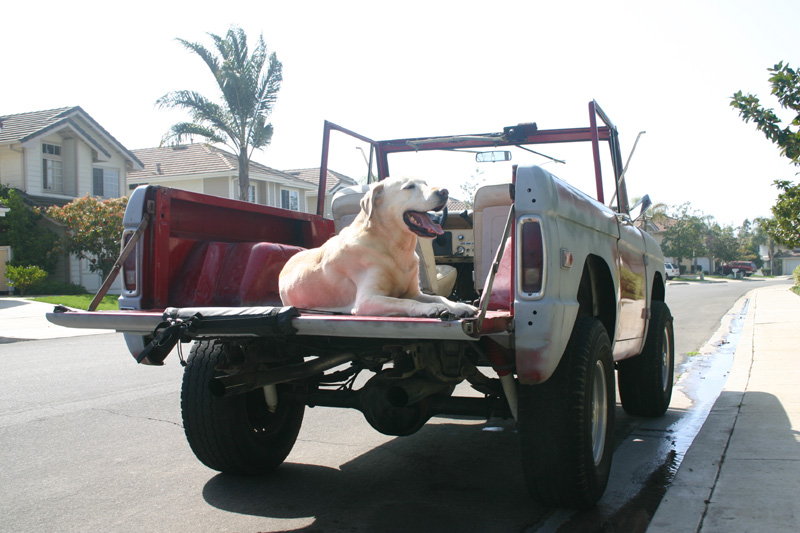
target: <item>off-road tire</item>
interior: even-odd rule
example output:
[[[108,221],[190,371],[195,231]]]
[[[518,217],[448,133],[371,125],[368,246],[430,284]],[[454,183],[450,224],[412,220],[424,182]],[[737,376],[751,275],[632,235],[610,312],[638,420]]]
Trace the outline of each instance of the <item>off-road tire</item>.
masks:
[[[305,408],[303,404],[294,403],[283,398],[289,385],[277,385],[279,402],[275,413],[270,413],[267,407],[263,389],[256,389],[247,393],[228,397],[218,397],[211,394],[208,383],[219,372],[214,369],[225,357],[223,346],[212,341],[202,341],[194,344],[188,357],[183,379],[181,398],[181,406],[184,430],[191,449],[199,460],[210,468],[224,473],[258,475],[267,473],[278,467],[286,458],[294,445],[301,426]]]
[[[672,394],[674,375],[674,342],[673,321],[669,308],[663,301],[653,301],[651,308],[651,317],[644,349],[640,355],[618,362],[619,392],[622,406],[626,413],[635,416],[658,417],[664,414],[668,409]]]
[[[593,505],[602,497],[609,477],[613,448],[615,389],[612,352],[609,337],[601,322],[595,318],[579,317],[576,322],[569,343],[553,376],[541,385],[520,385],[518,417],[523,472],[529,492],[534,499],[548,506],[557,507],[586,508]]]

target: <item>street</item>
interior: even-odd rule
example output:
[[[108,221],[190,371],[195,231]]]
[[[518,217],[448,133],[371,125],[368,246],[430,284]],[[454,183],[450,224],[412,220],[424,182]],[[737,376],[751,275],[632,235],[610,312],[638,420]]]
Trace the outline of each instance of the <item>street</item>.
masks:
[[[224,477],[197,462],[184,438],[180,412],[181,367],[175,353],[161,369],[136,365],[119,333],[0,344],[3,371],[0,375],[0,465],[4,474],[0,495],[1,531],[496,531],[608,530],[644,531],[665,487],[697,429],[697,408],[707,394],[690,374],[715,371],[692,356],[718,331],[721,320],[748,290],[783,281],[669,284],[666,297],[675,318],[676,377],[683,373],[667,416],[654,420],[632,418],[617,407],[616,449],[608,491],[596,509],[582,513],[539,507],[528,498],[519,466],[519,450],[513,421],[433,418],[417,435],[399,438],[381,435],[371,428],[356,410],[309,408],[297,443],[283,466],[270,478]]]

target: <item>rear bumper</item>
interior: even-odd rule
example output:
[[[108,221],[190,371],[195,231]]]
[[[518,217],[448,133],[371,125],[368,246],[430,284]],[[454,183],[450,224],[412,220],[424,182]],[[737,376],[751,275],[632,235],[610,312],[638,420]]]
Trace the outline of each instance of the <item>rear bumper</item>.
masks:
[[[452,320],[442,320],[434,318],[399,317],[374,317],[304,313],[292,319],[292,326],[297,330],[296,335],[361,338],[400,338],[430,340],[454,340],[475,341],[484,335],[509,335],[512,327],[513,317],[507,311],[489,311],[480,329],[475,318]],[[46,314],[47,319],[56,325],[73,328],[106,329],[137,335],[151,335],[159,324],[165,320],[164,312],[160,310],[105,311],[91,312],[58,307],[54,311]],[[233,314],[237,308],[230,308]],[[202,313],[202,308],[196,310]]]

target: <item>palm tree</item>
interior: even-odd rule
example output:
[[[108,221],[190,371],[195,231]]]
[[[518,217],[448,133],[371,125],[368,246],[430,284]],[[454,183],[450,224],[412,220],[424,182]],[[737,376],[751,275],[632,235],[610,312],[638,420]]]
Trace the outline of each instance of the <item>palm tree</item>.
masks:
[[[273,132],[273,126],[266,121],[275,104],[282,79],[282,65],[274,53],[269,54],[261,35],[252,54],[248,55],[247,38],[242,28],[231,27],[224,38],[214,34],[207,34],[213,39],[217,55],[200,44],[177,39],[181,44],[201,57],[214,75],[222,95],[222,104],[217,104],[195,91],[185,90],[169,92],[155,102],[159,108],[182,108],[190,111],[193,122],[181,122],[173,125],[163,138],[161,144],[179,143],[188,136],[197,135],[213,143],[224,144],[233,148],[238,157],[239,199],[247,202],[249,189],[249,162],[253,151],[269,145]]]

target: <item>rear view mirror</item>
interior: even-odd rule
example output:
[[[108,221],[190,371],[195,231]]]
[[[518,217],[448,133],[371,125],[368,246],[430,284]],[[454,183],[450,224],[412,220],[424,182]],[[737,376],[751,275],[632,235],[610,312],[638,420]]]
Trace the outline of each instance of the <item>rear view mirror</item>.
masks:
[[[476,155],[476,161],[480,163],[481,162],[490,162],[509,161],[512,159],[512,155],[510,151],[490,151],[488,152],[478,152]]]

